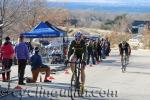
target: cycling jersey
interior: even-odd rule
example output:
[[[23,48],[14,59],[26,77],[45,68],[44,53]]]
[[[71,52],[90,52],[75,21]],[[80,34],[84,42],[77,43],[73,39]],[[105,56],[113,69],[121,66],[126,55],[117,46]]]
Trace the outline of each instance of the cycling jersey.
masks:
[[[69,59],[72,54],[76,55],[77,59],[81,59],[85,61],[86,59],[86,45],[84,41],[85,40],[77,41],[73,40],[70,45],[68,53],[68,57]]]
[[[120,43],[119,46],[121,56],[122,55],[124,50],[127,56],[129,53],[129,49],[130,47],[128,43],[122,44],[124,43]]]

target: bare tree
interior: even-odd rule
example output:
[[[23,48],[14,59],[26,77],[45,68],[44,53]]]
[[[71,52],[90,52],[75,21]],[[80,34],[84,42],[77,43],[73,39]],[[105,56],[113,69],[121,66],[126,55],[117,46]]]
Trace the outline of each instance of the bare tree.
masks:
[[[53,9],[49,9],[47,13],[48,17],[48,21],[49,21],[55,25],[62,26],[68,26],[70,18],[71,18],[70,12],[68,10],[61,8],[51,8]]]
[[[22,17],[21,23],[18,25],[21,27],[23,27],[23,29],[19,31],[21,32],[28,31],[32,29],[37,23],[43,20],[46,20],[43,18],[47,18],[44,16],[46,16],[45,9],[46,11],[45,7],[47,6],[46,4],[46,0],[27,0],[25,4],[24,3],[24,8],[22,14],[20,15],[22,15],[21,19]]]
[[[0,30],[0,46],[2,43],[3,32],[4,32],[9,29],[12,24],[13,26],[13,23],[15,23],[20,19],[19,17],[19,13],[20,9],[24,3],[24,0],[0,0],[0,25],[1,23]]]

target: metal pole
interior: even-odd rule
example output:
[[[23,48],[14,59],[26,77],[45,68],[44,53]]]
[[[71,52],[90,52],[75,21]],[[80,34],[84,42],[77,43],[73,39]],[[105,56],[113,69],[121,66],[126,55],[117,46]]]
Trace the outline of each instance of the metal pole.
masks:
[[[3,23],[0,17],[0,48],[1,50],[2,40],[2,36],[3,32],[2,27],[3,29]],[[2,62],[0,60],[0,64],[2,67]],[[2,56],[0,51],[0,58]]]
[[[2,45],[2,41],[3,29],[3,23],[1,19],[0,22],[0,47]]]

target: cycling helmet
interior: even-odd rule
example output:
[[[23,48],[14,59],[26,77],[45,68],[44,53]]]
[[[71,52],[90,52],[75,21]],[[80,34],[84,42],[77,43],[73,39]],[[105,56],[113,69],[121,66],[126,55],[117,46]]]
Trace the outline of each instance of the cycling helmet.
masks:
[[[126,41],[122,41],[123,45],[124,44],[128,43]]]
[[[122,41],[122,48],[125,48],[125,46],[127,42],[126,41]]]
[[[81,32],[77,32],[75,35],[75,39],[78,40],[80,40],[82,35],[82,33]]]

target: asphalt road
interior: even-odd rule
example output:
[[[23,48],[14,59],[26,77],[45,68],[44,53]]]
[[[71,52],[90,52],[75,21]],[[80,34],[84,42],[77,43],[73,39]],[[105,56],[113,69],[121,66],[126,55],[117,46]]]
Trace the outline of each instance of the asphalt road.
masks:
[[[121,69],[120,57],[118,51],[119,50],[112,50],[110,56],[108,57],[99,64],[97,65],[93,65],[92,67],[88,65],[85,70],[86,74],[85,93],[82,97],[75,97],[75,100],[79,99],[79,100],[83,99],[88,100],[149,100],[150,96],[150,51],[146,50],[133,50],[130,58],[130,62],[127,68],[127,72],[122,74]],[[69,89],[70,85],[71,73],[69,68],[68,72],[64,71],[56,72],[58,73],[52,75],[55,79],[50,83],[37,83],[37,85],[20,86],[23,88],[29,91],[35,91],[29,95],[26,93],[23,93],[27,95],[23,95],[22,98],[17,95],[13,96],[11,95],[1,98],[0,99],[1,100],[10,100],[8,99],[17,100],[21,99],[24,100],[31,100],[35,99],[40,100],[50,100],[50,98],[56,100],[56,99],[63,100],[70,100],[70,97],[68,97],[67,92],[61,92]],[[12,79],[18,78],[17,77],[17,66],[13,66],[12,69]],[[37,86],[38,87],[38,91],[47,92],[44,94],[48,94],[48,90],[51,94],[52,95],[45,95],[35,94],[37,90]],[[27,66],[26,69],[26,75],[24,76],[31,76],[30,67],[31,66]],[[13,88],[17,85],[17,81],[15,81],[10,84],[11,89],[12,88]],[[6,87],[7,87],[7,83],[0,82],[1,86]],[[65,95],[60,95],[61,93],[65,93]],[[43,74],[42,77],[44,77]],[[39,82],[39,77],[38,80]],[[54,93],[51,92],[53,91]]]

